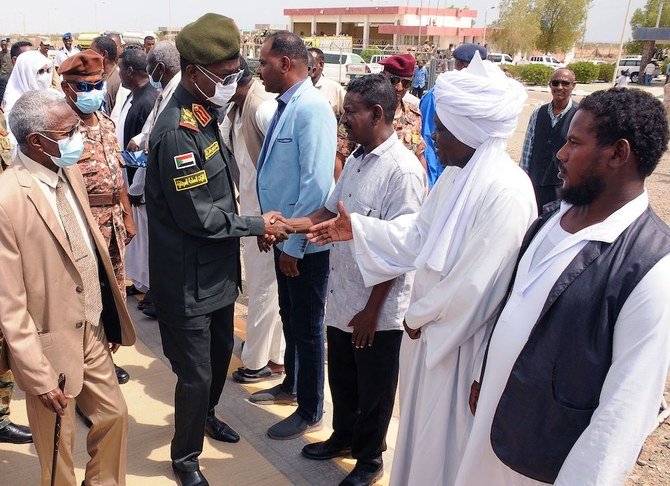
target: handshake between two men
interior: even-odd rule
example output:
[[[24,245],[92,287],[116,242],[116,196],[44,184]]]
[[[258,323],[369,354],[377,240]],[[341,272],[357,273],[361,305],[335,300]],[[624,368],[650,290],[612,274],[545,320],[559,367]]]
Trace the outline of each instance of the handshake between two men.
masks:
[[[336,215],[323,208],[305,217],[287,219],[280,212],[270,211],[262,215],[265,222],[265,236],[259,236],[257,240],[259,249],[264,252],[268,252],[274,244],[284,242],[291,234],[300,233],[306,233],[310,242],[321,246],[338,241],[347,241],[353,239],[350,216],[345,210],[342,202],[338,202],[338,214]]]
[[[311,242],[321,246],[337,241],[346,241],[352,239],[351,224],[349,216],[344,209],[342,202],[338,202],[338,214],[334,214],[323,207],[306,216],[287,219],[280,213],[276,211],[271,211],[262,215],[265,221],[265,235],[257,238],[259,250],[263,252],[268,252],[274,244],[284,242],[291,234],[300,233],[306,233],[308,238]],[[294,277],[299,276],[298,263],[298,258],[287,254],[282,251],[278,262],[280,270],[285,276]]]

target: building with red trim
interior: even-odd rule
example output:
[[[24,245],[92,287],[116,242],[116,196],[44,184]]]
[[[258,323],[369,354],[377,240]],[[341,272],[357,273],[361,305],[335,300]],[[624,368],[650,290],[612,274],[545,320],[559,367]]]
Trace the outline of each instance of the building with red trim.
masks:
[[[426,39],[440,48],[446,48],[451,44],[457,45],[464,42],[481,42],[485,28],[474,28],[477,11],[470,9],[440,8],[422,8],[414,6],[383,6],[378,7],[349,7],[284,9],[284,15],[289,18],[289,30],[302,36],[325,35],[329,36],[342,35],[354,37],[354,44],[362,44],[365,48],[369,45],[391,45],[395,46],[410,45],[416,46],[424,43]]]

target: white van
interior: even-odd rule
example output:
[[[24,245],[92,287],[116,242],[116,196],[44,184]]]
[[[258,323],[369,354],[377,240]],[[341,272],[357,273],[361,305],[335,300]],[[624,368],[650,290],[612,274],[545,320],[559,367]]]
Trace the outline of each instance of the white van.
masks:
[[[501,53],[489,53],[487,59],[490,61],[495,64],[513,64],[513,61],[512,57],[507,54]]]
[[[644,69],[641,70],[640,67],[642,56],[638,55],[639,56],[630,56],[620,59],[616,77],[618,78],[624,70],[628,71],[628,74],[632,83],[638,83],[640,71],[644,72]],[[653,63],[656,65],[654,76],[655,77],[660,75],[660,68],[656,62]]]
[[[534,56],[530,57],[530,64],[540,64],[548,66],[556,69],[565,67],[565,63],[562,63],[552,56],[544,55],[542,56]]]
[[[367,65],[363,59],[358,55],[351,52],[328,51],[324,51],[324,64],[323,75],[344,85],[347,85],[350,79],[347,75],[347,66],[354,64],[360,64],[360,66],[364,72]]]

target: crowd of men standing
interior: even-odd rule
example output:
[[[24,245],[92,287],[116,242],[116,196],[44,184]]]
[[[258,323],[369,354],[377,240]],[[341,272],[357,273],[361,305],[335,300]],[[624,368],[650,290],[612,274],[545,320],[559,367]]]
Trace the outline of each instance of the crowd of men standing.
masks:
[[[294,406],[296,411],[266,430],[272,440],[291,440],[322,428],[326,362],[333,403],[332,434],[327,440],[306,445],[301,454],[310,461],[352,456],[357,463],[340,485],[371,485],[383,475],[386,437],[400,380],[400,424],[391,477],[393,485],[621,484],[656,416],[669,364],[670,229],[650,210],[644,183],[668,146],[668,122],[661,102],[639,90],[611,89],[573,103],[574,73],[558,69],[549,81],[553,100],[534,111],[529,124],[520,167],[505,152],[526,99],[525,89],[486,59],[486,49],[469,43],[454,50],[455,67],[426,92],[425,68],[410,54],[387,57],[382,73],[352,80],[346,90],[323,76],[324,53],[288,31],[267,36],[260,51],[259,80],[240,55],[240,35],[233,19],[210,13],[183,28],[174,43],[146,38],[144,48],[125,48],[117,33],[96,38],[90,49],[78,53],[67,33],[55,65],[44,55],[51,43],[12,45],[1,129],[3,172],[0,176],[0,358],[0,442],[35,442],[43,484],[76,484],[72,455],[76,409],[88,426],[85,484],[125,484],[128,413],[120,386],[131,377],[111,361],[114,351],[135,342],[135,330],[126,307],[126,293],[147,293],[140,309],[158,320],[163,351],[177,377],[171,465],[179,485],[207,485],[199,463],[205,434],[218,441],[237,443],[241,436],[216,415],[232,357],[234,305],[242,285],[240,256],[244,257],[249,301],[247,337],[234,381],[252,383],[284,376],[280,383],[249,395],[251,403]],[[30,429],[10,423],[7,414],[14,377],[25,393]],[[60,449],[54,462],[53,427],[60,416]],[[3,69],[9,46],[4,43],[0,65]]]

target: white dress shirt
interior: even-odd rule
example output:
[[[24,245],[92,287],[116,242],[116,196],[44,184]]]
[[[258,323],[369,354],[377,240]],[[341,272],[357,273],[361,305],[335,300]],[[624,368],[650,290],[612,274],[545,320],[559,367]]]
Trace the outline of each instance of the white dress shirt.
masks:
[[[588,426],[572,448],[561,469],[555,484],[564,486],[585,485],[607,486],[624,483],[642,445],[653,424],[660,405],[670,358],[670,302],[667,297],[670,293],[670,256],[666,256],[657,263],[638,284],[623,305],[614,330],[612,364],[607,374],[597,407]],[[538,250],[542,252],[543,242],[551,234],[560,236],[560,220],[571,206],[563,202],[560,210],[536,235],[520,262],[511,295],[497,323],[489,349],[488,362],[471,433],[455,484],[467,486],[483,484],[525,486],[544,484],[517,473],[501,462],[492,449],[490,437],[494,415],[514,364],[525,344],[553,286],[569,264],[589,241],[613,242],[649,205],[646,191],[601,222],[573,234],[565,233],[556,246],[543,256],[533,260]]]
[[[36,162],[20,151],[18,154],[20,160],[29,172],[45,196],[57,219],[64,233],[65,231],[57,206],[56,187],[60,178],[65,185],[66,191],[65,190],[66,199],[72,208],[76,219],[91,254],[95,255],[95,249],[93,241],[84,213],[73,192],[68,180],[64,175],[62,169],[59,169],[57,173]]]

